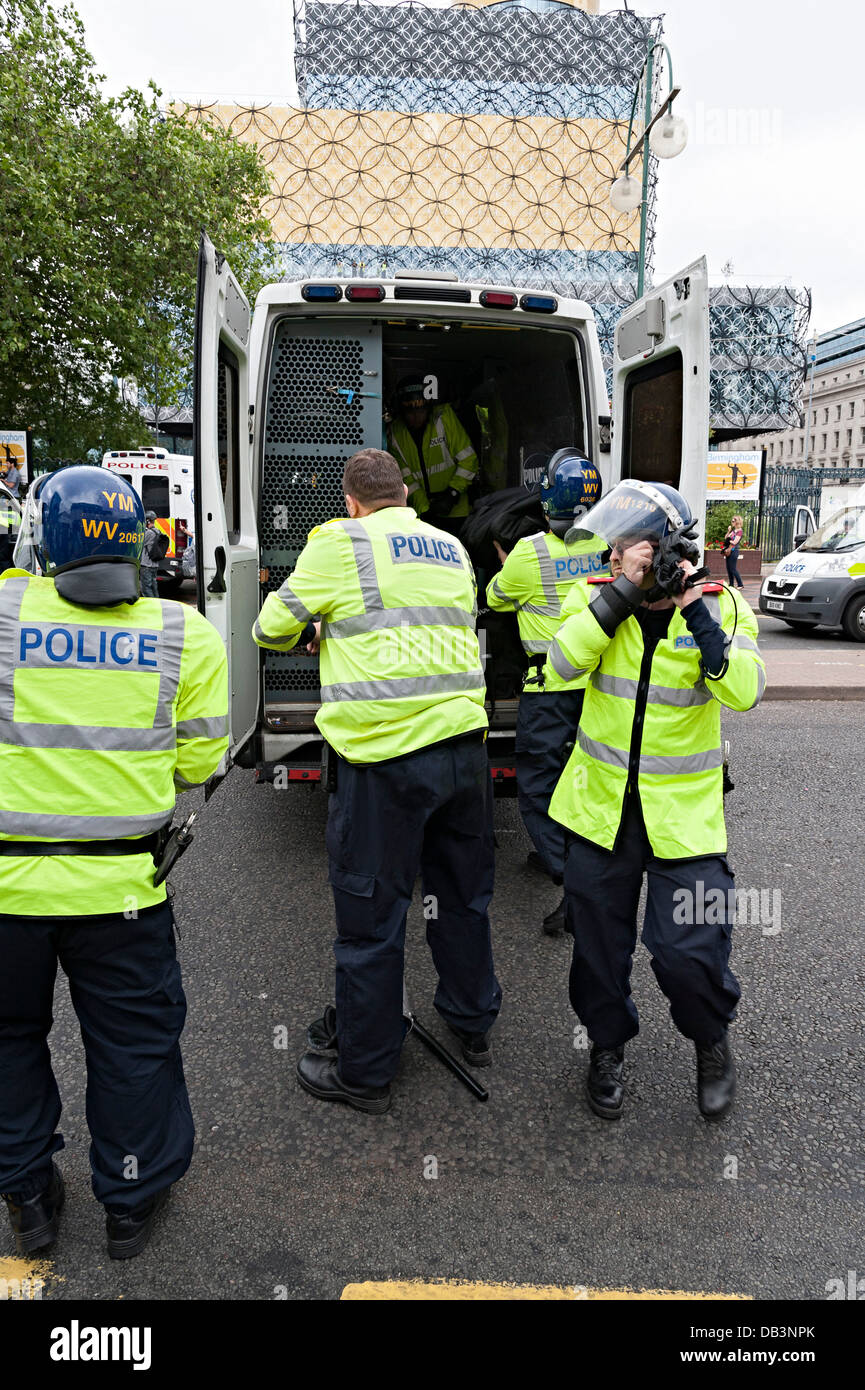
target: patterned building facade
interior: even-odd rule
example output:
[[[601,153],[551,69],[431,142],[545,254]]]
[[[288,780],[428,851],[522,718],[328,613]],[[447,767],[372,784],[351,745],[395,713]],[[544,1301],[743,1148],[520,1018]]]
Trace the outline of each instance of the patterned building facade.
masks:
[[[299,106],[199,104],[188,108],[192,120],[212,120],[258,147],[270,173],[272,192],[267,205],[287,279],[331,274],[372,275],[422,267],[455,271],[462,279],[547,287],[592,303],[608,368],[616,320],[635,295],[640,215],[616,213],[608,196],[624,158],[633,99],[650,40],[660,38],[663,21],[624,9],[600,15],[598,0],[510,0],[437,6],[421,0],[294,0],[295,54]],[[734,291],[725,285],[712,290],[712,420],[718,429],[777,428],[798,423],[809,298],[785,286]],[[647,228],[647,283],[651,285],[658,162],[650,157]],[[667,71],[658,61],[655,80],[660,93]]]

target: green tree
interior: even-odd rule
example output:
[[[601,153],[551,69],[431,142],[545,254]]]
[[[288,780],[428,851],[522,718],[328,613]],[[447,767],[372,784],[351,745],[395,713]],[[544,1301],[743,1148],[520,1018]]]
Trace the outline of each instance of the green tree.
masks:
[[[37,451],[66,457],[149,439],[134,402],[119,399],[117,381],[132,379],[163,408],[177,403],[190,377],[198,240],[202,226],[228,258],[251,299],[275,271],[270,226],[260,211],[270,186],[256,150],[207,123],[192,124],[183,113],[162,107],[160,91],[151,83],[146,94],[130,88],[117,98],[104,98],[80,18],[71,5],[56,10],[39,0],[0,0],[0,273],[0,424],[8,428],[33,427]]]

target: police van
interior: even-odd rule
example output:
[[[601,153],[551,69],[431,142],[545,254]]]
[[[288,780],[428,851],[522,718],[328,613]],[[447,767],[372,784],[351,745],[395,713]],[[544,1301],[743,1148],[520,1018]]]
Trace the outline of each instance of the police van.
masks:
[[[419,371],[455,409],[479,456],[482,490],[515,486],[529,479],[538,456],[574,446],[598,466],[604,491],[624,477],[666,482],[682,490],[698,516],[704,515],[709,401],[708,275],[702,258],[631,305],[617,323],[613,372],[613,428],[595,317],[589,304],[543,290],[460,282],[453,274],[415,271],[367,280],[326,275],[264,287],[252,311],[225,258],[202,236],[199,258],[195,342],[194,433],[195,532],[199,607],[221,634],[229,656],[232,757],[267,777],[277,764],[290,781],[319,780],[322,742],[313,721],[319,704],[318,659],[258,650],[250,633],[265,595],[289,576],[313,526],[345,514],[341,483],[344,461],[363,447],[382,447],[389,403],[398,380]],[[517,698],[495,702],[488,745],[495,782],[513,785]]]
[[[797,631],[808,632],[819,626],[842,627],[850,638],[865,642],[865,489],[863,485],[844,507],[818,528],[810,508],[798,507],[794,531],[799,544],[797,549],[783,558],[762,585],[759,602],[760,612],[778,618]]]
[[[183,581],[183,554],[194,526],[193,460],[191,456],[173,454],[159,447],[134,450],[115,450],[105,453],[102,460],[102,467],[121,474],[139,495],[146,511],[152,510],[156,515],[155,527],[167,536],[168,546],[165,556],[160,560],[157,578],[161,593],[168,597],[178,592]]]

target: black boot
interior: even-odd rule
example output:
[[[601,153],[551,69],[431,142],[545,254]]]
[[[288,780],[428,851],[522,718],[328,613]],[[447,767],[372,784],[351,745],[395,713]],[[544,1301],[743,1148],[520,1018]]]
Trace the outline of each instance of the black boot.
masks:
[[[297,1064],[296,1073],[300,1085],[316,1098],[346,1103],[363,1112],[374,1114],[385,1113],[390,1107],[391,1099],[389,1086],[375,1088],[350,1086],[340,1078],[337,1059],[311,1051],[304,1054]]]
[[[336,1026],[336,1011],[334,1005],[326,1005],[322,1017],[313,1021],[307,1029],[307,1039],[309,1047],[315,1053],[332,1058],[336,1058],[338,1054],[337,1031]]]
[[[698,1103],[701,1114],[708,1119],[720,1119],[730,1110],[735,1092],[735,1067],[726,1032],[719,1041],[709,1046],[696,1045]]]
[[[563,935],[565,927],[565,901],[564,896],[557,907],[543,919],[542,928],[545,935],[552,936],[559,936]]]
[[[158,1193],[148,1202],[126,1214],[106,1213],[106,1225],[107,1245],[109,1257],[116,1260],[132,1258],[141,1253],[149,1242],[158,1214],[167,1202],[170,1190],[170,1186]]]
[[[624,1047],[605,1049],[593,1046],[591,1051],[586,1083],[588,1103],[595,1114],[606,1119],[618,1119],[622,1112],[624,1096],[623,1069]]]
[[[450,1031],[460,1040],[462,1055],[466,1062],[473,1066],[485,1067],[492,1064],[492,1054],[489,1041],[489,1033],[480,1033],[474,1034],[456,1028],[449,1024]]]
[[[40,1192],[25,1200],[19,1200],[16,1194],[2,1194],[6,1203],[18,1253],[24,1255],[47,1247],[53,1244],[57,1236],[60,1215],[65,1199],[65,1191],[62,1176],[52,1161],[52,1177],[49,1185]]]

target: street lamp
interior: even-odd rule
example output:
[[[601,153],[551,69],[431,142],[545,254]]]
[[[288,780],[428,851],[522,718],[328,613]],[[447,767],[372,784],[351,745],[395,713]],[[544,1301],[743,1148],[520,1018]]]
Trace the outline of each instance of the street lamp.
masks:
[[[809,396],[806,423],[805,468],[810,465],[810,447],[814,372],[816,360],[816,351],[817,341],[815,336],[809,342],[810,379]]]
[[[641,210],[637,290],[638,299],[644,292],[647,226],[649,151],[661,158],[672,158],[681,153],[687,143],[688,133],[686,121],[672,114],[672,104],[681,89],[674,86],[671,56],[667,45],[650,36],[647,43],[647,54],[641,73],[641,80],[645,74],[645,121],[642,139],[632,147],[632,135],[640,88],[638,80],[632,105],[628,131],[626,157],[610,190],[610,201],[617,212],[634,212],[638,206]],[[670,90],[656,113],[652,115],[652,99],[655,49],[662,49],[667,58]],[[640,182],[630,171],[630,163],[642,155],[642,178]]]

